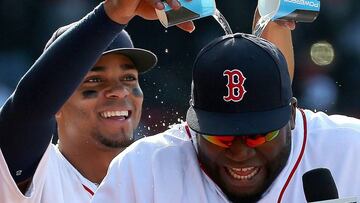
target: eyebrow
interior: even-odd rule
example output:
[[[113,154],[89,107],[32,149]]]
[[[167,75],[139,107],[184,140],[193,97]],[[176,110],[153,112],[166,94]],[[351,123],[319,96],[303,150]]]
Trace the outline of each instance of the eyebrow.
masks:
[[[97,66],[93,67],[90,71],[91,72],[101,72],[105,71],[105,67],[101,66]]]
[[[126,70],[135,69],[136,69],[135,65],[131,64],[121,64],[119,67],[122,69]],[[106,67],[102,66],[95,66],[89,71],[92,72],[104,72],[106,69]]]

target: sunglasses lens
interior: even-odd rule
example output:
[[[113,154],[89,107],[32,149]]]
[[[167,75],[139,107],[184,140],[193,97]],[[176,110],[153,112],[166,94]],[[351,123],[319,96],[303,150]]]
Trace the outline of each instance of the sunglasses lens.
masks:
[[[266,136],[266,141],[270,141],[277,137],[280,131],[281,130],[278,130],[271,132],[266,135],[265,138]]]
[[[234,136],[212,136],[202,135],[203,137],[204,138],[211,143],[219,146],[227,148],[231,145],[233,140],[234,140]]]
[[[247,146],[252,147],[256,147],[260,145],[265,143],[266,141],[265,137],[260,135],[259,135],[254,138],[249,138],[245,139],[245,142]]]
[[[258,135],[254,137],[253,138],[249,137],[245,139],[246,144],[250,147],[256,147],[272,140],[276,138],[279,133],[279,130],[275,130],[277,131],[270,132],[265,135]]]

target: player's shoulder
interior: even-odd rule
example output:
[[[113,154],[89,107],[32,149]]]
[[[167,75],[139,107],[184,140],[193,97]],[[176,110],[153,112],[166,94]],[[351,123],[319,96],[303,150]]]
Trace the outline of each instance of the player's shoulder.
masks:
[[[177,145],[182,143],[183,142],[189,142],[190,140],[189,136],[185,128],[185,124],[175,124],[177,125],[173,125],[167,130],[158,134],[146,137],[139,140],[135,142],[133,147],[137,146],[137,145],[153,147],[164,147]]]
[[[319,111],[320,112],[315,112],[308,110],[304,110],[306,116],[306,120],[307,120],[309,124],[314,125],[327,127],[325,126],[334,126],[356,128],[360,129],[360,120],[356,118],[344,115],[339,115],[333,114],[335,115],[329,115],[323,112]]]
[[[184,143],[191,144],[191,140],[187,134],[184,124],[177,124],[172,126],[167,130],[161,133],[154,135],[142,138],[138,140],[125,149],[120,155],[127,156],[134,156],[139,157],[139,155],[146,156],[152,156],[153,153],[162,149],[171,147],[174,148],[181,148]]]
[[[310,128],[314,129],[321,128],[319,129],[330,128],[347,128],[357,130],[360,132],[360,120],[356,118],[344,115],[329,115],[325,113],[320,111],[318,112],[314,112],[310,110],[303,110],[305,113],[307,123]],[[299,111],[296,113],[300,115],[300,112]]]

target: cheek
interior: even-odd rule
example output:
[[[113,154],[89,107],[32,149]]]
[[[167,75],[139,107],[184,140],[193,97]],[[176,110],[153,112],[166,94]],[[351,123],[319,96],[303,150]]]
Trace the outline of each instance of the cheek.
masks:
[[[87,110],[86,112],[86,107],[83,105],[76,105],[72,103],[66,103],[68,104],[64,105],[61,111],[62,119],[60,120],[64,121],[65,125],[69,127],[70,126],[75,126],[82,125],[83,122],[88,122],[90,117],[90,114]]]
[[[221,148],[214,145],[210,143],[204,139],[199,136],[197,139],[198,144],[199,154],[203,157],[204,161],[208,162],[208,163],[212,162],[213,163],[217,161],[218,160],[222,160],[221,157],[223,150],[220,150]]]
[[[143,93],[140,87],[136,87],[132,89],[132,94],[136,97],[141,97],[142,98],[143,97]]]
[[[134,100],[133,99],[135,106],[138,108],[136,108],[139,113],[140,114],[141,114],[143,99],[143,93],[140,87],[134,87],[131,92],[133,96]]]
[[[291,141],[290,137],[284,134],[283,134],[277,138],[272,142],[264,144],[265,145],[258,150],[266,160],[267,162],[272,163],[277,162],[279,158],[280,157],[284,156],[284,153],[289,150],[289,146],[291,149]]]
[[[83,91],[82,94],[82,95],[84,99],[88,99],[97,98],[98,96],[98,92],[94,90],[85,90],[87,91]]]
[[[67,115],[72,115],[70,116],[76,118],[83,117],[90,118],[91,115],[94,110],[97,103],[97,100],[92,98],[97,98],[99,95],[98,91],[94,90],[83,90],[85,91],[80,91],[71,96],[68,101],[67,101],[63,107],[64,111],[62,112],[66,112]]]

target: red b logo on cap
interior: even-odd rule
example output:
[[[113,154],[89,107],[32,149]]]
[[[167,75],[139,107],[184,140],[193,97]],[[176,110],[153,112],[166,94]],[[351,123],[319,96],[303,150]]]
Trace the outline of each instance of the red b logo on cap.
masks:
[[[228,102],[232,101],[234,102],[238,102],[242,100],[244,95],[246,92],[245,88],[244,87],[244,82],[246,79],[241,71],[237,69],[232,69],[234,70],[225,70],[223,73],[224,76],[227,76],[228,82],[226,86],[227,86],[228,91],[228,95],[223,97],[224,101]]]

